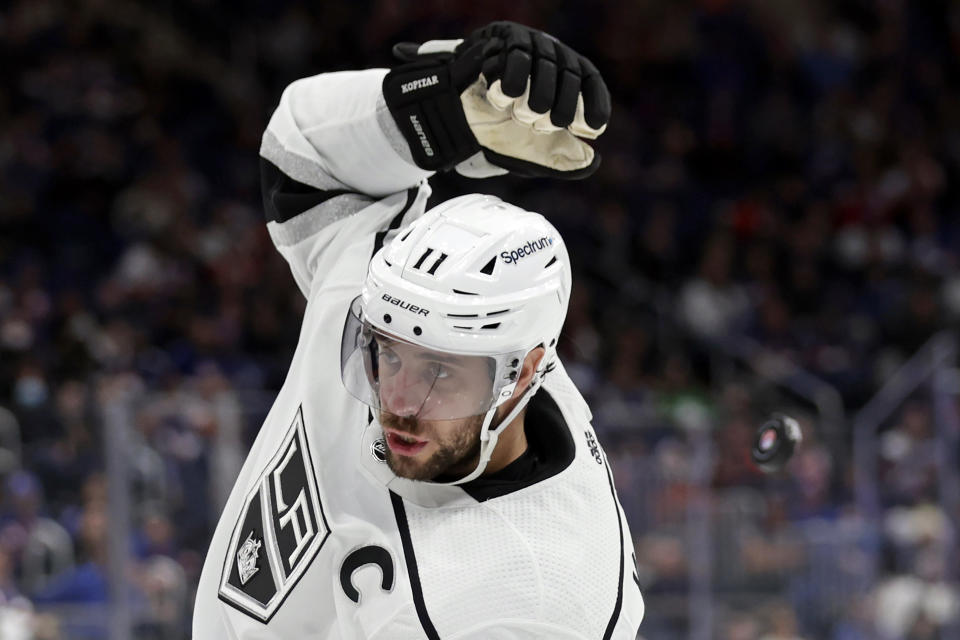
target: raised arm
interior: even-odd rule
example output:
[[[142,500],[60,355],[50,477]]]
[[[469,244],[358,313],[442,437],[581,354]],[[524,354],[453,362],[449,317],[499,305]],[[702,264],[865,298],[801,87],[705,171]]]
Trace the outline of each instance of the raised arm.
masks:
[[[357,241],[356,224],[365,233],[377,233],[394,221],[391,214],[411,205],[399,194],[425,182],[436,170],[454,170],[474,178],[506,174],[580,179],[596,171],[600,157],[582,138],[592,139],[604,131],[610,115],[610,96],[594,65],[568,47],[540,31],[510,22],[496,22],[477,30],[464,39],[397,45],[393,51],[404,62],[390,71],[380,69],[323,74],[296,81],[286,89],[264,135],[261,151],[263,197],[271,238],[289,263],[301,290],[308,295],[322,260],[345,249],[344,241]],[[372,228],[367,220],[352,220],[378,202],[380,217]]]
[[[404,141],[391,116],[383,98],[381,87],[388,70],[383,69],[327,73],[295,81],[285,90],[264,134],[260,152],[263,171],[264,200],[270,219],[288,218],[299,213],[296,205],[284,197],[296,183],[317,190],[316,199],[323,194],[350,192],[363,194],[371,198],[381,198],[416,185],[433,173],[416,166]]]
[[[275,246],[288,262],[300,290],[307,296],[323,259],[335,259],[358,234],[353,217],[383,199],[406,203],[402,193],[424,181],[432,172],[417,167],[384,102],[381,87],[387,69],[329,73],[297,80],[285,90],[264,134],[260,152],[262,191],[268,229]]]

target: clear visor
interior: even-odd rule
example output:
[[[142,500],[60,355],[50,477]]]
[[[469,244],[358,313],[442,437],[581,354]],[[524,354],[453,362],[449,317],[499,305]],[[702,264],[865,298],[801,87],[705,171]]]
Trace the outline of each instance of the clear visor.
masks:
[[[416,417],[423,420],[450,420],[485,414],[491,408],[511,397],[526,353],[520,352],[488,356],[455,354],[433,350],[401,339],[377,328],[364,319],[360,298],[353,301],[345,322],[341,346],[341,373],[343,382],[348,392],[377,411],[383,411],[401,417]]]

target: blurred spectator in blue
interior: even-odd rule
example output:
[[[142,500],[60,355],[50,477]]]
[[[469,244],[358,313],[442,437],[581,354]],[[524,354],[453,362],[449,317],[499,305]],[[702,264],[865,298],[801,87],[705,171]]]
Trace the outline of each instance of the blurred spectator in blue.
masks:
[[[94,505],[84,510],[80,519],[78,535],[78,563],[76,567],[58,576],[39,593],[34,597],[38,604],[80,603],[101,604],[107,602],[109,595],[106,572],[107,560],[107,532],[108,518],[105,508],[101,505]]]

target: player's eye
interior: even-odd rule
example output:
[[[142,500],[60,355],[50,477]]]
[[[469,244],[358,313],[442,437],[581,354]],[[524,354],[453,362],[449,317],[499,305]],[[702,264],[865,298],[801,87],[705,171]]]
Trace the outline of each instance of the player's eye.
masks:
[[[401,362],[399,358],[394,351],[388,348],[381,346],[379,350],[379,359],[382,367],[386,368],[386,373],[390,375],[396,374],[399,370]]]
[[[440,380],[449,379],[452,375],[452,371],[442,363],[438,362],[429,362],[426,368],[426,376],[432,380]]]

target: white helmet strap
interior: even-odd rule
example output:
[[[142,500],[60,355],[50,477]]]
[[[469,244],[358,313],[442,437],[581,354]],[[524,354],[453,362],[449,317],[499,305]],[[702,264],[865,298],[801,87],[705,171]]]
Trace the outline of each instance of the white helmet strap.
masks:
[[[514,407],[500,422],[495,428],[491,429],[490,426],[496,413],[497,407],[493,407],[485,414],[480,433],[480,454],[477,466],[472,472],[460,479],[448,482],[433,482],[439,485],[460,485],[475,479],[483,473],[489,462],[496,447],[500,435],[520,413],[530,400],[542,382],[543,377],[540,372],[536,372],[532,382]]]

